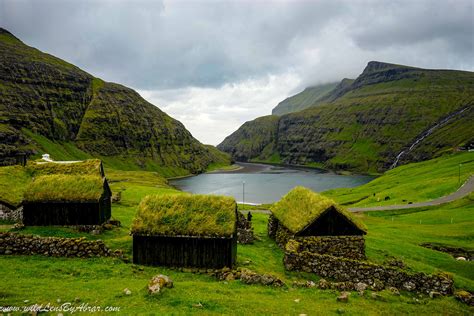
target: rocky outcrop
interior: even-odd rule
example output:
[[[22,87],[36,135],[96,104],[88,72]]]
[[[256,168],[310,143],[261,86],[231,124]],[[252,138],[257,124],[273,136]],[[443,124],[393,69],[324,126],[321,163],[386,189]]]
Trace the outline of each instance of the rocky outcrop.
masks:
[[[111,256],[112,253],[102,240],[88,240],[84,237],[80,238],[43,237],[34,235],[25,235],[7,232],[5,233],[0,233],[0,255],[40,255],[56,257],[76,257],[83,258],[107,256]]]
[[[453,281],[451,276],[447,274],[440,274],[428,275],[424,273],[411,273],[397,268],[384,266],[368,262],[312,253],[307,251],[299,252],[286,250],[284,260],[285,268],[290,271],[302,271],[310,273],[315,273],[321,277],[328,278],[341,282],[351,282],[352,288],[357,283],[362,282],[376,289],[380,290],[386,288],[393,287],[412,292],[417,292],[428,294],[435,292],[445,295],[453,294]]]

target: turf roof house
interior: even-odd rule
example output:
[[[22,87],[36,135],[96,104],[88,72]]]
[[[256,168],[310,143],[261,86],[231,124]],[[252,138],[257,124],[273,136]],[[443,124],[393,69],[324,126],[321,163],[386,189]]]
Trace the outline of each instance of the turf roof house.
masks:
[[[298,246],[298,251],[307,251],[320,254],[324,254],[355,259],[365,259],[365,241],[366,227],[343,208],[330,199],[303,187],[296,187],[285,196],[271,208],[272,214],[269,219],[268,228],[268,235],[274,239],[281,248],[285,248],[289,240],[294,240],[298,243],[291,243]]]
[[[23,207],[23,224],[36,226],[59,225],[97,225],[106,222],[111,216],[111,191],[104,173],[102,162],[96,159],[76,162],[60,162],[32,163],[28,165],[33,175],[34,179],[27,188],[24,196]]]
[[[140,204],[132,226],[133,244],[133,262],[137,264],[170,266],[175,267],[187,267],[216,268],[231,267],[236,263],[237,241],[236,213],[237,208],[234,198],[220,196],[180,194],[176,195],[148,196],[144,198]]]

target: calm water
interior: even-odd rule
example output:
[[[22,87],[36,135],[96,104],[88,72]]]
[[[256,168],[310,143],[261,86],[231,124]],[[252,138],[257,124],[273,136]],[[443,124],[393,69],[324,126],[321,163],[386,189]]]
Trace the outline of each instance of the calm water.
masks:
[[[223,172],[206,174],[169,181],[172,185],[184,191],[201,194],[214,194],[232,196],[240,203],[243,199],[243,183],[245,180],[245,203],[271,203],[277,201],[285,194],[295,186],[305,186],[317,192],[323,191],[335,188],[346,188],[358,186],[370,181],[375,177],[354,175],[351,176],[339,175],[312,170],[296,169],[258,164],[238,163],[243,169],[232,172]]]

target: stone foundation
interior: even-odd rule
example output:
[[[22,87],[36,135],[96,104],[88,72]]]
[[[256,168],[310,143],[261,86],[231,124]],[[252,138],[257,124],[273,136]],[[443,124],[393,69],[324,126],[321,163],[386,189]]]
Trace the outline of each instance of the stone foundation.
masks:
[[[112,255],[110,249],[100,240],[88,240],[84,238],[71,238],[49,237],[44,237],[33,235],[25,235],[7,232],[5,233],[0,233],[0,255],[40,255],[58,257],[78,257],[82,258],[106,256]]]
[[[17,223],[22,222],[23,216],[23,207],[20,207],[16,208],[11,205],[7,204],[3,202],[0,202],[0,220]]]
[[[310,237],[296,237],[294,240],[299,243],[298,252],[308,251],[308,252],[320,254],[325,254],[337,257],[342,257],[357,260],[362,260],[366,259],[365,252],[365,241],[363,236],[320,236]]]
[[[362,260],[366,258],[365,253],[365,240],[363,236],[314,236],[300,237],[293,234],[284,226],[279,224],[277,219],[272,216],[269,217],[268,228],[269,236],[273,238],[280,248],[285,249],[288,242],[295,242],[299,245],[293,250],[300,252],[306,251],[319,254],[324,254],[358,260]],[[294,248],[296,244],[292,244]]]
[[[290,242],[285,253],[284,264],[286,269],[292,271],[297,271],[312,272],[322,277],[331,279],[342,282],[348,282],[355,283],[362,282],[376,288],[394,287],[403,290],[428,294],[435,292],[445,295],[453,293],[453,278],[446,274],[442,274],[428,275],[424,273],[409,273],[393,267],[388,267],[367,262],[313,253],[308,251],[298,252],[297,249],[298,245]]]

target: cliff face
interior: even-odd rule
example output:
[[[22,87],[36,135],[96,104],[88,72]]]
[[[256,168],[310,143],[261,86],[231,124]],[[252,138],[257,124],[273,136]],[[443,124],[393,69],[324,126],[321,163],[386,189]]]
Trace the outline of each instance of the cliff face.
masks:
[[[6,163],[19,152],[33,153],[48,150],[46,143],[60,147],[64,145],[75,147],[68,152],[101,157],[106,161],[120,160],[125,165],[149,169],[176,168],[180,173],[191,172],[201,172],[210,164],[215,162],[224,163],[229,161],[200,143],[186,130],[182,124],[143,99],[133,90],[117,84],[104,82],[68,63],[26,45],[4,29],[0,29],[0,161]]]
[[[406,150],[425,132],[453,113],[465,109],[461,115],[455,115],[445,124],[436,128],[434,133],[420,141],[399,163],[429,159],[474,141],[474,131],[468,122],[474,120],[474,73],[470,72],[443,70],[429,70],[371,61],[360,76],[354,81],[345,80],[325,96],[325,102],[302,111],[281,116],[274,124],[278,126],[273,138],[269,139],[267,145],[271,144],[274,152],[265,154],[266,157],[278,157],[281,163],[309,165],[315,164],[334,169],[350,170],[360,172],[380,172],[388,169],[401,151]],[[254,160],[262,160],[261,152],[242,152],[236,144],[246,144],[246,148],[253,146],[252,136],[241,132],[242,127],[217,147],[230,153],[237,159]],[[258,119],[246,125],[246,130],[260,131]],[[265,148],[265,144],[259,144],[259,148]]]

